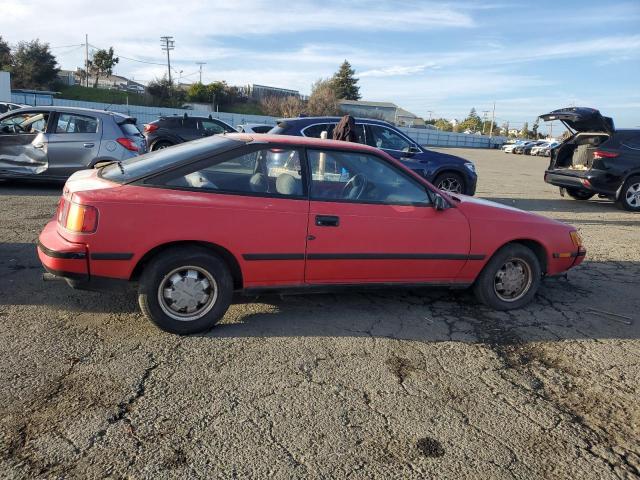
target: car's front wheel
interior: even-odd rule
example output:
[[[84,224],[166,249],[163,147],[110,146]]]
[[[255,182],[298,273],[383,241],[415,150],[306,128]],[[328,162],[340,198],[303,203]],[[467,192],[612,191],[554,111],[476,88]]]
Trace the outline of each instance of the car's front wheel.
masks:
[[[624,183],[617,201],[618,205],[623,209],[636,212],[640,212],[640,176],[635,176],[630,178]]]
[[[566,191],[568,195],[572,198],[576,200],[588,200],[593,197],[595,193],[587,190],[576,188],[567,188]]]
[[[171,333],[186,334],[198,333],[210,330],[223,317],[231,302],[233,290],[233,281],[226,263],[208,250],[198,247],[172,249],[160,253],[145,268],[140,279],[138,300],[142,311],[146,317],[160,328]]]
[[[488,306],[497,310],[509,310],[523,307],[533,299],[539,287],[542,274],[539,260],[532,250],[522,244],[510,244],[496,252],[479,275],[474,285],[474,292],[478,300]]]
[[[436,177],[434,181],[434,185],[439,189],[447,192],[463,194],[465,193],[465,182],[461,175],[457,173],[451,172],[445,172],[440,174]]]

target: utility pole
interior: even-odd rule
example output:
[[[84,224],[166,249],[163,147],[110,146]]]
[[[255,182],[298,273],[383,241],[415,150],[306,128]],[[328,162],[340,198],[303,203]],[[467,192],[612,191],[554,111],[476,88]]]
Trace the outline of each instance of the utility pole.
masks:
[[[492,134],[493,132],[493,127],[495,119],[495,100],[493,104],[492,118],[490,127],[489,140],[489,145],[491,145]]]
[[[202,83],[202,66],[207,64],[205,63],[207,62],[196,62],[197,65],[199,65],[199,83]]]
[[[88,48],[88,34],[85,34],[85,86],[88,87],[89,85],[89,69]]]
[[[172,36],[161,36],[161,46],[163,51],[166,51],[167,55],[167,61],[168,75],[169,85],[172,81],[171,76],[170,54],[169,52],[175,48],[174,45],[175,43]]]
[[[486,123],[486,119],[488,112],[489,111],[483,111],[483,116],[482,127],[483,127],[482,131],[482,135],[486,134],[485,133]]]
[[[429,111],[431,110],[427,111],[428,114],[429,112],[429,121],[433,120],[432,119],[432,115],[433,111]]]

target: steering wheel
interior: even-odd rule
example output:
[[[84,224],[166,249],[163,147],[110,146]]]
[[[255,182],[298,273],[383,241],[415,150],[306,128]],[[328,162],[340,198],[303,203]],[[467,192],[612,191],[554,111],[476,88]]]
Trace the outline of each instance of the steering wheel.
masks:
[[[15,123],[13,124],[12,125],[13,133],[18,134],[26,130],[20,125],[16,123]]]
[[[342,192],[342,197],[346,199],[359,199],[365,190],[368,182],[364,174],[358,173],[351,178],[344,186]]]

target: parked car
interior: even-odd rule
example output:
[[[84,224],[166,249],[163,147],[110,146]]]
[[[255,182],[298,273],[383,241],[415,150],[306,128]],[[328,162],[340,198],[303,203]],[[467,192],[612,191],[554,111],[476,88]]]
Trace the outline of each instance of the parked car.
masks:
[[[535,156],[539,155],[539,152],[550,145],[550,142],[546,141],[542,141],[544,142],[541,142],[537,145],[532,147],[529,154],[533,156]]]
[[[0,115],[0,178],[16,178],[64,180],[77,170],[89,168],[100,162],[121,161],[145,152],[146,146],[144,138],[136,126],[136,119],[119,113],[79,108],[49,106],[23,108]]]
[[[12,110],[16,110],[22,108],[28,107],[28,105],[25,105],[7,102],[0,102],[0,114],[3,114],[8,112]]]
[[[357,118],[356,123],[358,142],[364,144],[379,148],[388,154],[397,159],[442,190],[469,195],[473,195],[476,189],[477,177],[475,166],[472,162],[453,155],[431,151],[419,145],[398,129],[385,121]],[[279,120],[277,125],[269,133],[273,134],[303,136],[316,138],[320,138],[323,132],[327,132],[327,138],[331,138],[334,128],[339,121],[340,117],[305,117]]]
[[[533,149],[532,151],[532,155],[534,154],[540,156],[550,156],[550,154],[551,150],[555,148],[561,144],[558,142],[551,142],[546,145],[541,146]]]
[[[269,132],[273,127],[273,125],[259,124],[251,123],[236,126],[237,131],[241,133],[258,133],[260,134]]]
[[[587,200],[596,195],[612,199],[621,207],[627,210],[640,212],[640,129],[616,129],[611,118],[603,116],[598,110],[584,107],[571,107],[553,111],[540,117],[545,121],[560,120],[572,135],[551,151],[551,160],[544,177],[546,182],[560,187],[562,195],[565,190],[568,195],[577,200]]]
[[[162,116],[157,120],[144,125],[144,134],[150,151],[154,151],[185,142],[212,135],[224,133],[235,133],[236,131],[233,127],[222,121],[211,116],[205,117],[190,116],[185,113],[183,116]]]
[[[526,145],[523,148],[522,153],[526,155],[532,155],[532,152],[533,148],[543,145],[547,144],[547,142],[545,141],[533,141],[535,142],[530,142]]]
[[[536,143],[532,141],[526,141],[516,145],[513,150],[512,153],[517,154],[523,154],[525,148],[533,146]]]
[[[141,310],[154,323],[167,331],[185,334],[209,330],[225,314],[235,289],[249,293],[279,290],[341,289],[347,286],[433,285],[458,288],[473,287],[478,300],[499,311],[521,307],[533,299],[543,276],[560,274],[583,261],[585,250],[575,229],[562,223],[502,205],[461,195],[448,195],[380,149],[361,144],[292,136],[230,134],[213,136],[154,152],[117,164],[76,173],[66,182],[56,215],[45,227],[38,240],[38,256],[47,270],[77,288],[99,289],[123,283],[136,282]],[[286,168],[270,168],[274,154],[287,156]]]
[[[506,153],[514,153],[514,149],[519,146],[525,143],[524,141],[519,140],[515,142],[507,144],[502,147],[502,150]]]

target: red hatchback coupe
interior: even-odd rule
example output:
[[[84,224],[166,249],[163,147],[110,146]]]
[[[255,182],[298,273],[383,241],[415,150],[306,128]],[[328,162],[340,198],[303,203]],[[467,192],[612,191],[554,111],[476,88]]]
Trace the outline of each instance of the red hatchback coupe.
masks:
[[[533,298],[543,275],[557,275],[580,263],[586,254],[575,228],[558,222],[494,203],[460,195],[446,195],[381,150],[359,144],[299,137],[229,134],[197,140],[96,169],[77,172],[66,183],[55,218],[48,223],[39,237],[38,254],[45,268],[77,288],[103,289],[119,282],[137,282],[140,306],[145,315],[163,330],[184,334],[210,330],[228,309],[234,289],[250,292],[278,289],[314,290],[357,285],[432,285],[462,288],[473,286],[478,299],[494,309],[520,308]]]

